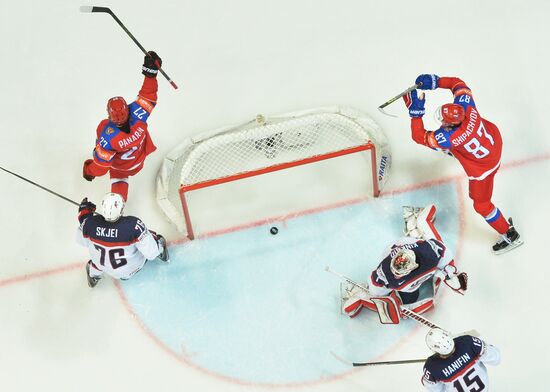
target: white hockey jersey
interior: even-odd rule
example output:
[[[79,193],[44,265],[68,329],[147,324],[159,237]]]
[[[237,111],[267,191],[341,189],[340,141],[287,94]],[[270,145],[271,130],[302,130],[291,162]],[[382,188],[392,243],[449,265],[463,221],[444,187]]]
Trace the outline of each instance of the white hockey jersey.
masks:
[[[90,276],[100,276],[105,273],[117,279],[127,279],[141,269],[147,260],[154,260],[162,250],[152,234],[141,220],[132,216],[124,216],[115,222],[108,222],[99,213],[85,219],[77,231],[77,242],[89,249],[93,268],[90,269]]]
[[[496,365],[500,362],[500,353],[497,348],[475,337],[468,335],[454,338],[455,346],[455,351],[447,358],[443,358],[436,354],[433,355],[426,360],[424,367],[424,373],[422,382],[426,390],[433,392],[458,392],[477,391],[489,392],[489,386],[488,376],[485,364]]]

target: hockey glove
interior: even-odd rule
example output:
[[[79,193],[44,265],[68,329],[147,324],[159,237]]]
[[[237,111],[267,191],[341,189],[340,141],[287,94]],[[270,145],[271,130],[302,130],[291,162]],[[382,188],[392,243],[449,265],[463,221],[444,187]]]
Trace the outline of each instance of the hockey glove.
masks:
[[[468,277],[467,273],[463,272],[459,274],[458,273],[457,277],[460,283],[460,288],[462,291],[466,291],[468,287]]]
[[[419,85],[418,89],[425,90],[434,90],[434,89],[438,88],[438,86],[439,76],[438,76],[434,74],[422,74],[417,77],[415,82],[418,86]]]
[[[467,290],[468,283],[468,278],[467,273],[463,272],[457,274],[457,268],[453,265],[447,265],[445,268],[445,272],[447,275],[445,279],[444,278],[444,283],[453,290],[458,293],[463,295],[463,292]]]
[[[148,77],[157,77],[158,71],[162,65],[162,59],[153,51],[149,51],[148,54],[144,58],[144,63],[142,67],[142,74]]]
[[[422,92],[419,98],[417,90],[412,90],[412,91],[403,96],[406,105],[409,111],[410,118],[420,118],[424,116],[425,112],[425,106],[424,108],[425,102],[424,95]]]
[[[93,159],[89,159],[85,161],[83,167],[83,178],[87,180],[87,181],[91,181],[96,178],[92,175],[87,173],[87,166],[88,166],[93,163]]]
[[[81,224],[82,224],[84,220],[88,218],[90,216],[92,216],[96,209],[96,205],[88,200],[86,196],[82,201],[79,206],[79,212],[78,219]]]

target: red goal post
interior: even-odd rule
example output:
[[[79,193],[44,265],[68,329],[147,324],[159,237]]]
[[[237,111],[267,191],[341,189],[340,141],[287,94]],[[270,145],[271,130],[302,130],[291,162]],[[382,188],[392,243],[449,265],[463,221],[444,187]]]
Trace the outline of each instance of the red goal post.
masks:
[[[252,120],[240,125],[227,127],[188,138],[167,154],[157,177],[157,200],[163,211],[176,226],[192,240],[195,236],[190,208],[187,199],[187,194],[192,191],[338,157],[361,152],[365,155],[365,173],[372,173],[372,195],[378,196],[386,181],[391,163],[391,152],[386,137],[380,128],[371,118],[360,112],[353,109],[340,107],[331,107],[303,111],[268,117],[261,115]]]

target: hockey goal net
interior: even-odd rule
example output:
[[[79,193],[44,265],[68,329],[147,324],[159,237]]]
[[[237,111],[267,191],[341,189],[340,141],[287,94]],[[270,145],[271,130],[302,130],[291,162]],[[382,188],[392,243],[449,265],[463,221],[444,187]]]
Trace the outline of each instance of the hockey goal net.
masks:
[[[199,190],[234,182],[252,177],[259,176],[352,154],[362,154],[361,164],[346,169],[357,171],[372,184],[372,189],[364,189],[364,194],[372,193],[376,197],[386,181],[391,162],[390,149],[385,136],[378,125],[369,117],[351,108],[332,107],[304,111],[269,117],[261,115],[246,123],[236,126],[227,127],[188,138],[181,143],[166,156],[157,178],[157,200],[163,211],[182,233],[193,239],[197,233],[193,223],[200,211],[195,211],[189,201],[190,195]],[[224,205],[214,202],[207,209],[218,209],[221,217],[224,213]],[[284,177],[279,176],[274,181],[285,182]],[[330,177],[322,180],[330,182]],[[269,206],[269,199],[264,203]]]

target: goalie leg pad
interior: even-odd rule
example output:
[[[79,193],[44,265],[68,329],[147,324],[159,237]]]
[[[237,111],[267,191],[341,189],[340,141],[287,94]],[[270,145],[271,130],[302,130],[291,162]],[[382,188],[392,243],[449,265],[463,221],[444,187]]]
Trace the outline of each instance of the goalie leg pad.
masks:
[[[399,299],[393,292],[390,296],[376,297],[371,297],[371,301],[375,304],[377,313],[378,313],[381,324],[399,324],[401,318],[401,314],[400,309],[401,303]]]
[[[417,216],[417,227],[423,234],[422,238],[427,240],[428,239],[434,239],[441,240],[441,237],[434,225],[435,220],[436,208],[434,204],[430,204],[423,209]]]
[[[352,318],[358,315],[362,309],[362,308],[368,301],[370,295],[362,289],[354,285],[348,284],[341,284],[340,291],[341,289],[342,308],[342,312],[346,314],[351,318]]]
[[[343,308],[343,312],[349,316],[351,318],[352,318],[358,315],[361,311],[363,307],[362,304],[362,299],[361,301],[360,299],[356,301]]]
[[[407,305],[403,305],[403,307],[408,309],[418,314],[421,314],[426,312],[431,309],[435,306],[435,303],[433,298],[427,298]]]

